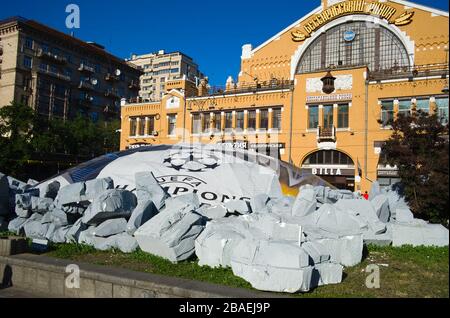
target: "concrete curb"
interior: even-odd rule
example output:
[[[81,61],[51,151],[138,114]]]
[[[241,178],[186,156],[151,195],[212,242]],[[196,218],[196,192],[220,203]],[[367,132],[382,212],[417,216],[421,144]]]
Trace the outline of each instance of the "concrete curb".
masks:
[[[29,254],[23,254],[14,256],[0,256],[0,281],[7,285],[10,281],[14,286],[39,293],[45,293],[55,297],[82,298],[243,298],[247,299],[260,298],[277,298],[281,295],[260,292],[182,279],[132,271],[123,269],[76,262],[80,270],[80,288],[72,289],[66,287],[66,280],[71,273],[66,273],[66,266],[76,263],[71,261]]]

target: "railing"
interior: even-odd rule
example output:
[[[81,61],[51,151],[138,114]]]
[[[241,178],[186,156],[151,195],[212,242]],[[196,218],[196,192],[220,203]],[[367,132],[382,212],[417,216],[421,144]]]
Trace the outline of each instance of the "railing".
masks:
[[[64,57],[50,52],[44,51],[41,49],[39,49],[36,54],[38,58],[44,58],[60,64],[64,64],[67,63],[67,59]]]
[[[95,89],[93,85],[88,82],[84,81],[80,81],[78,88],[81,89],[89,90],[93,90]]]
[[[119,91],[117,91],[113,89],[112,90],[108,90],[105,92],[105,96],[107,97],[116,98],[120,98],[120,96],[118,92]]]
[[[209,88],[208,94],[209,96],[222,95],[226,95],[252,92],[253,93],[265,91],[276,90],[291,90],[294,86],[294,82],[289,80],[273,80],[269,81],[254,83],[250,85],[235,85],[232,87],[220,86],[216,86]]]
[[[335,142],[336,140],[336,127],[332,126],[333,127],[321,127],[319,126],[317,130],[317,138],[318,142],[323,142],[330,141]]]
[[[369,71],[368,79],[371,81],[378,81],[383,80],[394,79],[407,78],[412,80],[417,77],[441,76],[443,77],[449,75],[449,67],[448,63],[442,63],[438,64],[434,64],[418,65],[410,67],[409,66],[403,67],[394,67],[390,69],[386,70],[376,71]]]
[[[140,84],[138,82],[132,81],[129,84],[129,89],[136,90],[140,90]]]
[[[105,77],[106,82],[107,81],[112,81],[110,82],[117,81],[119,80],[119,76],[118,78],[117,76],[110,73],[107,73]]]
[[[83,63],[81,63],[78,69],[79,71],[84,72],[91,73],[95,73],[95,71],[94,67],[89,66]]]
[[[70,82],[71,81],[71,77],[66,75],[54,72],[47,70],[45,70],[40,68],[39,67],[38,72],[54,77],[55,77],[62,80]]]

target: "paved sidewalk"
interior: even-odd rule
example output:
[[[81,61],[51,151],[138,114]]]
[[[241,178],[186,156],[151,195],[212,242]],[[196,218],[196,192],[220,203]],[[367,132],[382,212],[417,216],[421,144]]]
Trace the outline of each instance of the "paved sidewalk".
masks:
[[[0,299],[3,298],[50,298],[50,296],[38,293],[33,293],[29,291],[16,287],[11,287],[7,288],[0,288]]]

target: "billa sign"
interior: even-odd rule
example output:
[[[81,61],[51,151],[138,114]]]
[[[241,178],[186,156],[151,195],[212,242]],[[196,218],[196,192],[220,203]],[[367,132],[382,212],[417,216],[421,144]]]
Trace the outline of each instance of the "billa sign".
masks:
[[[316,31],[326,24],[340,17],[348,15],[357,14],[372,15],[384,19],[397,26],[403,26],[411,23],[415,12],[405,12],[396,18],[394,20],[393,18],[397,12],[397,9],[386,4],[377,2],[369,2],[362,0],[352,0],[350,1],[342,2],[334,5],[314,16],[303,26],[303,30],[296,30],[291,33],[294,42],[301,42],[310,37],[312,33]]]

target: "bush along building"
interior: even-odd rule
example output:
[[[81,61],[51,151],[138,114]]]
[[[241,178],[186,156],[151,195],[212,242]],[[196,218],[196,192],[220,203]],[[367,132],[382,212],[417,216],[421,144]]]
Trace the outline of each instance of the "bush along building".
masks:
[[[397,168],[383,164],[382,146],[392,133],[390,123],[400,114],[411,114],[419,110],[431,113],[437,112],[443,124],[448,124],[448,13],[402,0],[379,1],[365,0],[335,1],[322,1],[320,6],[259,46],[244,45],[241,58],[241,70],[236,81],[230,77],[223,88],[210,87],[205,80],[196,87],[188,80],[183,79],[166,83],[166,91],[162,101],[151,103],[127,104],[122,107],[122,125],[121,148],[125,149],[149,145],[183,142],[218,143],[272,155],[294,164],[306,173],[318,175],[339,188],[368,192],[373,181],[377,180],[386,187],[399,180]]]
[[[107,52],[103,46],[90,42],[86,42],[46,26],[38,22],[18,17],[13,17],[0,22],[0,108],[14,101],[25,104],[33,108],[36,112],[49,118],[71,119],[80,114],[88,116],[94,121],[116,119],[120,118],[120,102],[122,98],[130,99],[138,96],[140,87],[139,82],[141,71],[117,57]]]

